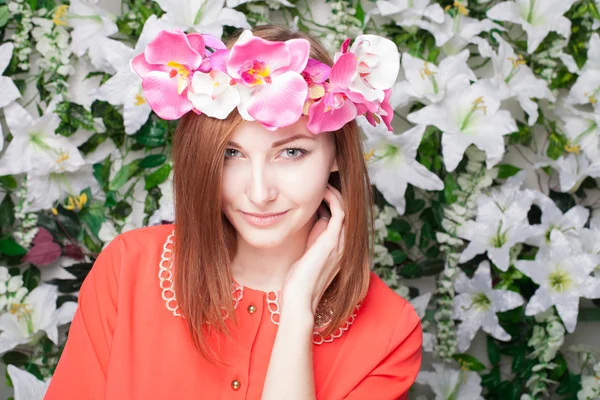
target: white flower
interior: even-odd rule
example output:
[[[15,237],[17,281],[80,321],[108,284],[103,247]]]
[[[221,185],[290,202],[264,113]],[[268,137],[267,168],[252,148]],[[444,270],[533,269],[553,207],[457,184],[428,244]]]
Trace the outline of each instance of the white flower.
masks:
[[[424,17],[430,19],[436,23],[442,23],[444,18],[444,12],[441,6],[436,3],[430,4],[432,0],[418,0],[414,1],[408,0],[377,0],[376,4],[377,8],[370,11],[370,13],[389,17],[395,21],[397,25],[403,27],[416,25],[419,26],[421,21]]]
[[[531,98],[545,98],[551,101],[555,100],[545,81],[536,77],[521,56],[516,56],[513,47],[501,38],[500,34],[494,33],[493,36],[499,43],[499,47],[497,52],[491,52],[491,56],[494,70],[494,76],[490,81],[496,89],[496,94],[501,101],[510,98],[515,97],[523,109],[528,115],[528,125],[534,125],[538,117],[538,106]]]
[[[120,42],[108,39],[101,41],[93,60],[94,64],[105,69],[112,68],[116,73],[94,92],[95,97],[114,105],[122,105],[125,133],[130,135],[136,133],[147,120],[150,114],[151,110],[144,97],[142,89],[141,80],[131,68],[130,63],[133,58],[142,52],[149,42],[163,29],[171,29],[173,25],[157,19],[154,14],[147,19],[134,50]]]
[[[13,304],[10,311],[0,316],[0,354],[7,352],[18,345],[28,343],[39,332],[43,330],[53,343],[58,344],[58,333],[57,326],[71,322],[78,304],[74,302],[66,302],[57,310],[56,301],[58,297],[58,291],[55,285],[41,284],[29,293],[22,304]]]
[[[487,260],[480,263],[472,279],[468,278],[464,272],[459,272],[454,283],[455,290],[458,294],[454,299],[454,318],[462,321],[458,328],[458,350],[464,352],[468,349],[474,336],[480,328],[498,340],[508,341],[512,338],[500,325],[496,313],[513,309],[525,303],[518,293],[507,290],[498,290],[492,289],[491,271],[489,262]]]
[[[10,292],[17,292],[23,285],[23,277],[20,275],[15,275],[17,276],[13,276],[8,280],[7,287],[7,291]]]
[[[580,185],[588,176],[596,178],[600,177],[600,159],[595,159],[592,163],[585,153],[573,152],[569,152],[565,155],[561,155],[557,160],[546,160],[535,163],[535,167],[545,166],[549,165],[559,172],[559,183],[561,192],[574,192],[578,190]]]
[[[423,335],[422,346],[424,351],[431,352],[434,350],[435,339],[435,335],[433,333],[427,332],[425,328],[427,327],[428,323],[427,321],[423,321],[426,315],[426,311],[429,303],[433,294],[432,292],[429,292],[418,296],[414,298],[409,301],[414,308],[417,313],[423,324]]]
[[[12,140],[0,160],[0,176],[4,175],[25,173],[42,174],[52,172],[77,171],[85,162],[76,146],[71,143],[69,139],[54,132],[59,125],[59,117],[49,108],[43,116],[35,121],[26,110],[16,103],[12,103],[4,109],[7,124],[13,136]]]
[[[83,56],[87,50],[91,48],[100,40],[118,32],[118,28],[114,21],[115,17],[97,5],[97,0],[71,0],[68,15],[68,23],[74,29],[71,33],[71,50],[79,57]]]
[[[148,220],[148,225],[157,225],[162,223],[162,221],[175,221],[174,195],[173,190],[173,170],[171,170],[169,178],[158,186],[161,192],[161,197],[159,200],[159,207]]]
[[[568,147],[570,151],[575,152],[580,150],[591,160],[597,159],[600,155],[600,112],[586,112],[578,110],[572,107],[567,106],[559,109],[558,114],[564,122],[564,131],[569,140]]]
[[[576,0],[517,0],[500,2],[486,12],[487,17],[495,20],[512,22],[521,25],[523,29],[527,34],[527,52],[531,54],[535,52],[538,46],[550,31],[557,32],[569,40],[571,28],[571,21],[562,15],[569,9]]]
[[[541,221],[540,225],[535,225],[536,233],[525,241],[528,244],[536,246],[541,248],[550,246],[551,233],[554,229],[560,231],[566,239],[572,242],[575,247],[580,237],[579,233],[589,218],[589,210],[582,206],[575,206],[563,214],[554,201],[541,192],[532,192],[534,195],[534,203],[539,206],[542,212]]]
[[[402,66],[406,79],[397,83],[394,88],[390,97],[390,103],[393,108],[402,107],[408,104],[411,99],[417,99],[424,103],[436,103],[442,100],[446,94],[448,81],[452,78],[459,75],[464,75],[474,82],[477,79],[474,73],[468,66],[466,62],[469,57],[469,50],[464,50],[455,55],[447,57],[440,62],[438,67],[434,64],[412,56],[408,53],[403,53],[402,58]]]
[[[597,33],[593,33],[590,39],[587,55],[587,60],[580,72],[578,79],[572,87],[566,100],[567,103],[576,104],[590,104],[594,106],[596,113],[600,113],[600,35]]]
[[[489,258],[500,270],[504,271],[508,269],[510,261],[510,249],[517,243],[523,242],[537,231],[528,224],[527,215],[533,201],[531,192],[518,190],[525,175],[521,172],[518,176],[512,177],[501,188],[492,190],[490,195],[481,194],[477,199],[477,216],[476,221],[468,220],[457,229],[457,236],[470,241],[468,245],[463,251],[458,262],[463,263],[482,253],[487,252]]]
[[[425,21],[420,22],[419,26],[423,29],[427,30],[433,34],[436,42],[436,46],[441,47],[444,52],[449,55],[457,53],[466,47],[469,43],[473,42],[473,39],[482,32],[487,32],[492,29],[505,30],[500,26],[487,18],[482,20],[466,17],[467,11],[463,6],[459,6],[458,10],[453,12],[453,16],[448,13],[444,13],[444,20],[440,23]]]
[[[450,80],[448,84],[447,94],[442,102],[430,105],[408,115],[409,121],[419,124],[433,125],[442,130],[442,152],[446,168],[449,172],[453,171],[461,160],[466,149],[473,143],[486,153],[486,164],[488,169],[500,161],[505,151],[503,136],[517,130],[516,123],[508,111],[500,109],[500,101],[495,95],[493,89],[480,81],[471,85],[465,76],[460,75]]]
[[[542,312],[555,305],[558,312],[568,332],[572,333],[576,328],[580,297],[587,297],[591,298],[600,297],[600,289],[595,293],[586,293],[585,283],[590,277],[590,273],[596,265],[595,258],[572,249],[571,244],[560,231],[554,229],[551,233],[551,244],[547,251],[538,252],[534,261],[526,260],[519,260],[515,262],[515,267],[533,280],[539,287],[527,305],[525,315],[534,315]]]
[[[14,46],[10,41],[0,46],[0,93],[3,93],[0,97],[0,108],[6,107],[9,104],[20,97],[20,92],[10,77],[1,76],[9,64],[12,57]],[[2,127],[0,124],[0,150],[2,150],[4,141]]]
[[[357,37],[348,51],[354,53],[357,60],[357,68],[348,86],[351,90],[362,94],[367,100],[372,101],[374,100],[383,101],[385,95],[384,90],[392,88],[398,76],[400,63],[400,55],[396,44],[390,40],[381,36],[364,34]],[[336,61],[342,53],[336,53],[335,57]]]
[[[220,119],[224,119],[237,107],[240,102],[240,94],[236,85],[231,83],[232,81],[229,75],[217,70],[213,70],[208,73],[196,71],[193,76],[190,89],[188,92],[188,98],[196,108],[208,116]]]
[[[183,30],[187,30],[191,28],[198,32],[211,34],[219,38],[223,35],[223,25],[233,26],[239,28],[249,29],[251,28],[243,13],[224,6],[225,0],[156,0],[159,6],[167,13],[160,18],[170,23],[175,24]]]
[[[440,178],[415,160],[417,150],[421,142],[425,129],[424,125],[417,126],[399,135],[390,132],[381,124],[373,127],[361,116],[358,120],[359,125],[367,137],[364,144],[368,158],[367,162],[370,176],[372,181],[381,192],[389,203],[396,207],[399,214],[403,214],[405,210],[405,200],[404,196],[408,183],[425,190],[442,190],[444,185]]]
[[[435,393],[435,400],[449,400],[453,399],[476,400],[483,400],[481,383],[481,378],[476,372],[465,370],[459,370],[453,369],[443,364],[433,363],[434,372],[426,371],[420,371],[416,379],[417,383],[429,385]]]
[[[47,390],[51,380],[45,381],[47,382],[41,381],[34,375],[11,364],[6,367],[14,388],[14,400],[42,400]]]

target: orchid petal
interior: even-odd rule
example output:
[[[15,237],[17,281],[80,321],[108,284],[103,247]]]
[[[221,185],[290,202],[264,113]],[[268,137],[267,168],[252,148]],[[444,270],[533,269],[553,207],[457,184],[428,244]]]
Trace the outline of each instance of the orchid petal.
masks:
[[[193,109],[193,105],[187,98],[187,93],[179,94],[180,87],[177,77],[171,78],[166,72],[152,71],[143,78],[142,85],[144,91],[144,95],[148,103],[159,117],[168,120],[174,120],[179,118],[186,113]]]
[[[185,34],[179,30],[170,31],[162,30],[153,41],[148,44],[145,51],[145,58],[148,63],[153,64],[166,65],[173,62],[183,65],[193,70],[197,69],[202,60],[202,56],[191,46]]]

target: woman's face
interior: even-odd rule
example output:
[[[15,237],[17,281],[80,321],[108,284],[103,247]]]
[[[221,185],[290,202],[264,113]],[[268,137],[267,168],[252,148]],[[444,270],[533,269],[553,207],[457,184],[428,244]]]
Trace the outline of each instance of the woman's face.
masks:
[[[332,133],[311,134],[306,127],[306,117],[302,116],[295,124],[272,131],[267,130],[258,122],[243,121],[235,130],[231,137],[224,156],[224,162],[222,188],[222,209],[241,237],[251,246],[261,248],[273,248],[278,246],[309,223],[323,199],[330,172],[338,170],[335,158],[335,146]],[[269,214],[286,212],[282,216],[270,221],[253,220],[247,214]]]

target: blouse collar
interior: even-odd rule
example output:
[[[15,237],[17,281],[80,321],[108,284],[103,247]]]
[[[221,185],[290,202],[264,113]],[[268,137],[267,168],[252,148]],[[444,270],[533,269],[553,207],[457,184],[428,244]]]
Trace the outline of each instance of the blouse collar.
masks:
[[[158,273],[162,295],[166,307],[175,317],[182,317],[179,311],[179,307],[177,303],[175,290],[172,278],[173,276],[171,270],[175,244],[174,245],[175,230],[173,230],[164,243]],[[327,337],[323,337],[321,333],[326,326],[326,324],[313,331],[313,343],[319,345],[326,342],[331,342],[335,339],[341,337],[343,333],[349,329],[352,324],[361,305],[359,303],[352,314],[337,331]],[[271,317],[271,322],[276,325],[279,325],[280,308],[279,301],[280,291],[270,291],[261,293],[266,294],[266,301]],[[237,308],[244,295],[244,290],[250,291],[262,292],[254,289],[246,288],[234,280],[234,288],[232,292],[232,299],[234,303],[234,309],[238,309]]]

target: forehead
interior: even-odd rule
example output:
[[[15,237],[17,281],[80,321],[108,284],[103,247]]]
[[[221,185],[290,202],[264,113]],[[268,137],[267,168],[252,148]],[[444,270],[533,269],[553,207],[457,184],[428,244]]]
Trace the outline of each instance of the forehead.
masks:
[[[262,126],[258,121],[241,121],[232,133],[229,139],[230,143],[238,144],[244,147],[253,147],[257,148],[268,147],[283,141],[292,139],[294,137],[298,137],[298,140],[303,140],[317,143],[326,143],[331,133],[323,133],[316,135],[312,134],[306,127],[307,117],[303,116],[297,121],[294,124],[271,131]]]

